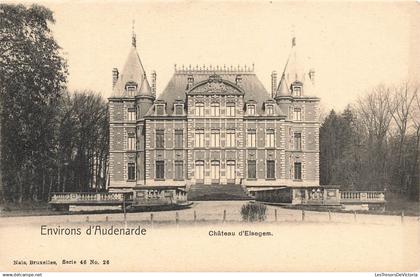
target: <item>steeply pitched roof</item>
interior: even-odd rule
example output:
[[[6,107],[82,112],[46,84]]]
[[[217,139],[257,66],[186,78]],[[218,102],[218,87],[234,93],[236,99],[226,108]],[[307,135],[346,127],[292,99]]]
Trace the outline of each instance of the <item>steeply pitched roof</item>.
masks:
[[[298,48],[296,44],[296,38],[292,38],[292,45],[289,56],[285,65],[283,73],[276,92],[276,97],[281,96],[290,96],[291,92],[290,91],[290,87],[293,82],[298,81],[303,83],[305,90],[305,82],[310,79],[306,77],[307,72],[305,72],[305,68],[304,64],[301,59],[301,58],[298,54]]]
[[[193,76],[195,84],[209,79],[210,76],[215,74],[220,75],[222,79],[235,83],[237,75],[241,75],[242,79],[239,86],[244,92],[244,101],[255,100],[257,104],[257,114],[263,114],[263,105],[265,101],[272,99],[267,91],[254,72],[250,70],[248,71],[209,70],[176,70],[163,92],[160,95],[157,100],[162,100],[166,102],[167,112],[168,116],[172,114],[174,109],[173,105],[176,100],[186,100],[186,96],[188,81],[188,76]],[[274,105],[276,114],[283,114],[278,106]],[[153,106],[147,114],[149,115],[153,114]]]
[[[147,80],[146,74],[139,56],[134,42],[125,63],[125,64],[113,89],[112,97],[118,97],[123,96],[125,89],[126,83],[133,82],[137,84],[137,90],[136,95],[145,95],[152,96],[151,88]]]

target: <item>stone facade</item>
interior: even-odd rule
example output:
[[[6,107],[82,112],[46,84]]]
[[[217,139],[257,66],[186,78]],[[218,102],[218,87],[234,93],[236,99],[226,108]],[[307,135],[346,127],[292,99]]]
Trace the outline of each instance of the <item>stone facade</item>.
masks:
[[[113,75],[114,83],[113,94],[109,99],[110,121],[110,189],[115,190],[148,186],[188,186],[198,184],[240,184],[252,190],[282,186],[295,187],[319,186],[319,98],[314,96],[314,71],[307,72],[299,69],[296,58],[296,45],[293,43],[289,59],[277,87],[277,75],[272,73],[272,93],[268,93],[255,74],[253,68],[225,67],[215,68],[201,67],[176,69],[167,86],[156,100],[155,89],[156,72],[152,74],[152,87],[148,82],[133,40],[133,46],[121,75],[114,68]]]

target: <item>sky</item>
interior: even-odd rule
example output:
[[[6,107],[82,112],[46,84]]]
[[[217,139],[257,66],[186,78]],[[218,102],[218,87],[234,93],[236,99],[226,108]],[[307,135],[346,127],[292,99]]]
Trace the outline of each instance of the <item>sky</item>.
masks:
[[[296,36],[299,54],[307,69],[314,68],[316,73],[316,93],[325,109],[342,109],[378,84],[396,84],[420,75],[419,46],[419,14],[420,4],[413,2],[341,2],[307,1],[284,2],[268,1],[215,1],[211,2],[199,1],[75,1],[69,2],[59,1],[41,3],[53,10],[56,22],[52,27],[53,33],[69,65],[68,89],[73,90],[93,90],[108,98],[111,94],[112,82],[112,68],[116,67],[121,70],[130,49],[133,20],[137,41],[137,49],[149,78],[153,69],[157,72],[157,94],[163,91],[174,71],[174,64],[181,65],[255,65],[255,72],[270,93],[272,71],[282,72],[290,50],[292,35]]]

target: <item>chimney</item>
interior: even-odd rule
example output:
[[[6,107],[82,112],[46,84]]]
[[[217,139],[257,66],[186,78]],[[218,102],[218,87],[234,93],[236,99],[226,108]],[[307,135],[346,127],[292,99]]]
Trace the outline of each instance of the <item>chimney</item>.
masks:
[[[236,85],[240,86],[242,81],[242,77],[239,73],[238,75],[236,75],[235,81]]]
[[[117,68],[113,68],[112,73],[112,87],[113,89],[119,77],[119,72]]]
[[[277,73],[276,71],[272,71],[271,78],[271,87],[272,97],[273,99],[276,93],[277,85]]]
[[[156,71],[153,71],[151,75],[151,87],[152,93],[155,97],[156,95],[156,78],[157,76]]]
[[[315,85],[315,71],[312,67],[312,69],[310,69],[309,73],[309,77],[313,85],[314,83]]]
[[[187,90],[191,89],[194,84],[194,78],[192,74],[189,74],[187,78]]]

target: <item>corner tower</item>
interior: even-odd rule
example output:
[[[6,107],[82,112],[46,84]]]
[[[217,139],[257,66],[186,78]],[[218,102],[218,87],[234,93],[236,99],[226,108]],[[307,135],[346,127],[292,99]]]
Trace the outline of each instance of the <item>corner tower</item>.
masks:
[[[313,69],[309,71],[305,70],[305,65],[300,58],[296,43],[296,38],[293,38],[291,50],[275,94],[275,101],[286,116],[285,125],[285,162],[286,178],[290,180],[290,186],[310,186],[319,185],[319,103],[320,99],[314,95],[315,91],[314,79],[315,73]]]
[[[155,97],[153,92],[147,79],[145,71],[137,51],[136,36],[133,31],[131,48],[121,74],[115,67],[112,72],[113,80],[112,96],[109,98],[110,130],[109,183],[109,190],[120,190],[131,189],[138,184],[143,184],[145,159],[144,152],[144,121],[143,117],[153,104]]]

